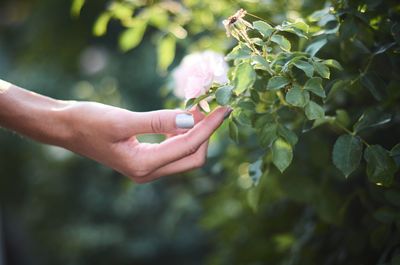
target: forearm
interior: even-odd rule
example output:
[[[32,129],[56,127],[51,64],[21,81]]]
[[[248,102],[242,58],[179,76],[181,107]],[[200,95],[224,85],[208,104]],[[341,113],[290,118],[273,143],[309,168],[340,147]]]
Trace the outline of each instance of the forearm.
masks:
[[[34,93],[23,89],[9,83],[5,82],[0,79],[0,126],[14,131],[38,141],[50,144],[58,145],[69,137],[69,130],[66,124],[64,111],[69,104],[63,101],[57,100]]]

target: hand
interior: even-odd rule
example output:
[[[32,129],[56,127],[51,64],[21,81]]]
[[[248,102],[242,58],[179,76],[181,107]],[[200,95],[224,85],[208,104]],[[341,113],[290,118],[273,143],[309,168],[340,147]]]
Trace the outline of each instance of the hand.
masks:
[[[182,111],[176,110],[164,110],[149,112],[132,112],[122,109],[92,102],[78,102],[70,105],[63,110],[68,123],[73,126],[70,138],[60,145],[65,148],[93,159],[114,169],[125,175],[131,177],[136,183],[144,183],[160,177],[185,171],[200,167],[206,162],[208,140],[212,133],[220,126],[224,119],[230,112],[230,108],[218,108],[206,117],[196,109],[192,111],[189,116]],[[166,134],[168,139],[159,144],[140,143],[137,139],[136,135],[149,133]],[[182,117],[182,113],[184,120],[191,119],[196,125],[190,129],[181,129],[177,127],[176,117]]]
[[[202,166],[205,162],[209,136],[222,124],[224,117],[229,115],[232,109],[224,108],[219,108],[206,117],[196,109],[188,113],[177,110],[164,110],[140,113],[93,102],[74,102],[57,100],[34,93],[0,80],[0,126],[8,128],[33,139],[45,143],[60,146],[109,166],[139,183],[147,182],[159,177],[189,170]],[[137,134],[158,133],[167,134],[167,139],[159,144],[140,143],[137,139]]]

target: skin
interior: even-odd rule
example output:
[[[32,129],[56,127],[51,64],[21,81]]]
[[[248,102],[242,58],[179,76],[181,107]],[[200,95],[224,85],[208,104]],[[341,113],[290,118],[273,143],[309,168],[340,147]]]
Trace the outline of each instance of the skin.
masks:
[[[196,108],[190,111],[195,121],[194,127],[190,129],[180,129],[176,127],[175,120],[176,115],[184,112],[179,110],[163,110],[148,112],[134,112],[111,106],[93,102],[62,101],[47,97],[24,89],[0,80],[0,126],[14,131],[20,134],[40,142],[61,147],[99,162],[131,178],[138,183],[143,183],[151,181],[163,176],[174,174],[194,169],[203,166],[206,160],[208,141],[213,132],[222,124],[224,117],[232,111],[228,108],[219,107],[206,117]],[[158,144],[140,143],[135,136],[142,134],[151,134],[154,133],[167,135],[166,140]]]

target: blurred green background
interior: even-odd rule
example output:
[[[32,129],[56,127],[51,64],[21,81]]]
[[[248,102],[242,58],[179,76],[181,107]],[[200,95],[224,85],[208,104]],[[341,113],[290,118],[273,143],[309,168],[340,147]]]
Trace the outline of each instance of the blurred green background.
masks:
[[[224,125],[211,143],[208,163],[203,169],[139,186],[108,168],[59,148],[38,144],[6,130],[0,130],[0,201],[6,264],[231,264],[334,265],[399,264],[400,243],[399,224],[400,190],[397,175],[392,188],[385,188],[369,183],[362,169],[346,180],[331,163],[332,145],[340,133],[325,127],[303,134],[297,147],[293,164],[283,176],[273,168],[264,170],[259,185],[254,188],[247,172],[249,164],[262,153],[255,140],[242,135],[239,146],[229,140]],[[120,51],[118,38],[125,29],[117,20],[111,20],[105,35],[94,38],[92,29],[99,15],[111,4],[107,1],[87,1],[78,17],[71,15],[71,0],[1,0],[0,5],[0,77],[22,87],[60,99],[92,100],[139,111],[165,108],[167,76],[157,66],[157,29],[150,26],[139,46],[126,52]],[[323,58],[337,58],[347,70],[334,78],[353,78],[365,64],[366,52],[359,47],[375,50],[379,45],[393,40],[391,28],[383,23],[387,17],[398,19],[400,8],[396,1],[332,1],[343,13],[340,34],[330,37],[328,48],[323,50]],[[274,23],[279,23],[287,18],[305,17],[326,6],[324,1],[232,1],[185,1],[195,15],[188,27],[189,37],[179,42],[173,66],[190,50],[212,48],[223,51],[233,46],[233,42],[226,39],[221,21],[241,6]],[[373,97],[358,81],[340,91],[332,102],[332,109],[343,108],[349,110],[349,121],[355,122],[364,109],[382,104],[394,116],[392,124],[364,134],[369,141],[381,144],[389,149],[399,141],[399,53],[381,53],[370,68],[384,80],[388,101],[376,103]],[[365,30],[365,24],[380,16],[379,28]],[[121,1],[142,4],[147,1]],[[170,100],[167,106],[176,106]],[[363,5],[368,6],[366,14]]]

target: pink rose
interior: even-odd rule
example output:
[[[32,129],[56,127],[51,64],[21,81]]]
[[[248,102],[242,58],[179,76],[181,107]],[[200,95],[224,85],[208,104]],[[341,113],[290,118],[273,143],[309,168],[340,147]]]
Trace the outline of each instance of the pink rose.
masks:
[[[185,56],[179,66],[173,71],[173,76],[175,83],[175,88],[174,92],[176,96],[187,99],[196,98],[206,93],[214,83],[222,85],[228,82],[227,71],[228,73],[228,66],[224,59],[224,55],[211,51],[204,51],[195,53]]]

